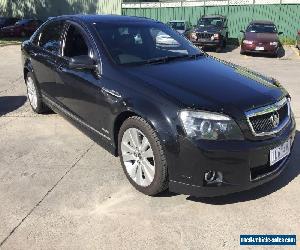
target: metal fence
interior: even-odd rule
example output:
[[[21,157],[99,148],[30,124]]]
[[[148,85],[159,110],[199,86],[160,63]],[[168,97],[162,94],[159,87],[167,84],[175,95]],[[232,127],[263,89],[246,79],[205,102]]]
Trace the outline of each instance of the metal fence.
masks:
[[[228,17],[229,35],[231,37],[237,38],[241,36],[240,30],[244,30],[249,22],[253,20],[271,20],[275,22],[279,30],[283,32],[285,37],[291,39],[295,39],[297,32],[300,28],[300,0],[203,0],[199,1],[194,1],[162,2],[152,3],[147,2],[137,3],[122,3],[122,14],[127,15],[148,17],[165,22],[176,19],[177,20],[186,20],[195,25],[200,17],[205,14],[221,14]]]

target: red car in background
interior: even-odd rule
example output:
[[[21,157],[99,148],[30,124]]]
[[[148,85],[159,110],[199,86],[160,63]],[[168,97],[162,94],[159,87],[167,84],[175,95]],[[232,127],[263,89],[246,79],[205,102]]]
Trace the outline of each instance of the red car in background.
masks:
[[[277,57],[280,47],[282,46],[280,42],[279,37],[283,32],[278,32],[277,28],[273,22],[269,21],[252,21],[248,26],[245,31],[241,31],[244,35],[242,41],[240,54],[251,53],[262,53],[272,55]]]
[[[27,37],[32,35],[42,23],[42,21],[34,19],[23,19],[13,24],[15,25],[8,26],[1,29],[1,35],[5,37]]]
[[[296,43],[296,49],[297,47],[300,51],[300,29],[299,29],[297,34]]]

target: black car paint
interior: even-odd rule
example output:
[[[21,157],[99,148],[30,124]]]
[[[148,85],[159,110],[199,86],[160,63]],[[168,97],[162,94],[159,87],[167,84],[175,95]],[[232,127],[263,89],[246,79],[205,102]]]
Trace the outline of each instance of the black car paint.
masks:
[[[54,54],[36,46],[33,42],[36,35],[22,45],[24,72],[32,72],[39,83],[45,102],[53,109],[68,119],[85,133],[111,153],[117,156],[117,132],[123,120],[132,115],[142,116],[155,130],[163,145],[168,165],[170,186],[171,191],[199,196],[216,196],[247,189],[265,182],[276,177],[282,171],[283,166],[277,169],[276,173],[254,183],[249,181],[249,173],[252,166],[259,164],[263,165],[268,163],[268,150],[277,146],[289,138],[293,138],[295,134],[295,123],[293,119],[286,128],[276,135],[263,137],[258,139],[251,134],[245,116],[245,112],[254,108],[272,104],[289,94],[272,79],[235,65],[220,61],[207,55],[194,59],[173,61],[166,64],[158,64],[139,66],[121,66],[113,63],[102,42],[92,26],[93,21],[118,22],[135,21],[148,23],[154,21],[140,18],[109,16],[68,16],[51,19],[38,30],[36,34],[48,23],[58,20],[75,23],[80,26],[89,40],[96,57],[96,61],[99,65],[99,74],[86,70],[76,70],[68,68],[68,63],[62,56]],[[184,130],[178,117],[179,111],[184,109],[201,110],[218,112],[229,115],[237,122],[245,137],[245,141],[194,141],[186,137]],[[225,182],[220,187],[204,187],[203,182],[203,172],[211,169],[219,169],[225,172]],[[258,162],[251,162],[254,155]]]

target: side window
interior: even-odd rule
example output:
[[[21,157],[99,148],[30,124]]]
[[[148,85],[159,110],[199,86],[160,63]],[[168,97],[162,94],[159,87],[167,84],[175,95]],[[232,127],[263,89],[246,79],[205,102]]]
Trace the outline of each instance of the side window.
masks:
[[[63,52],[63,56],[71,58],[73,57],[85,55],[90,55],[89,53],[89,49],[84,37],[80,30],[75,26],[74,25],[70,25],[69,29],[68,29],[65,41],[64,51]]]
[[[55,54],[59,54],[60,48],[60,41],[61,35],[63,28],[63,22],[52,22],[44,28],[39,36],[40,36],[38,45],[43,48]]]

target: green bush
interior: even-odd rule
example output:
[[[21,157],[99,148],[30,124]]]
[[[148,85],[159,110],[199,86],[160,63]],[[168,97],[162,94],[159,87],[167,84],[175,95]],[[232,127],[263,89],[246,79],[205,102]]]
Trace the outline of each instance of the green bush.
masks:
[[[287,37],[282,37],[281,36],[280,41],[283,45],[295,45],[295,39],[294,39]]]

